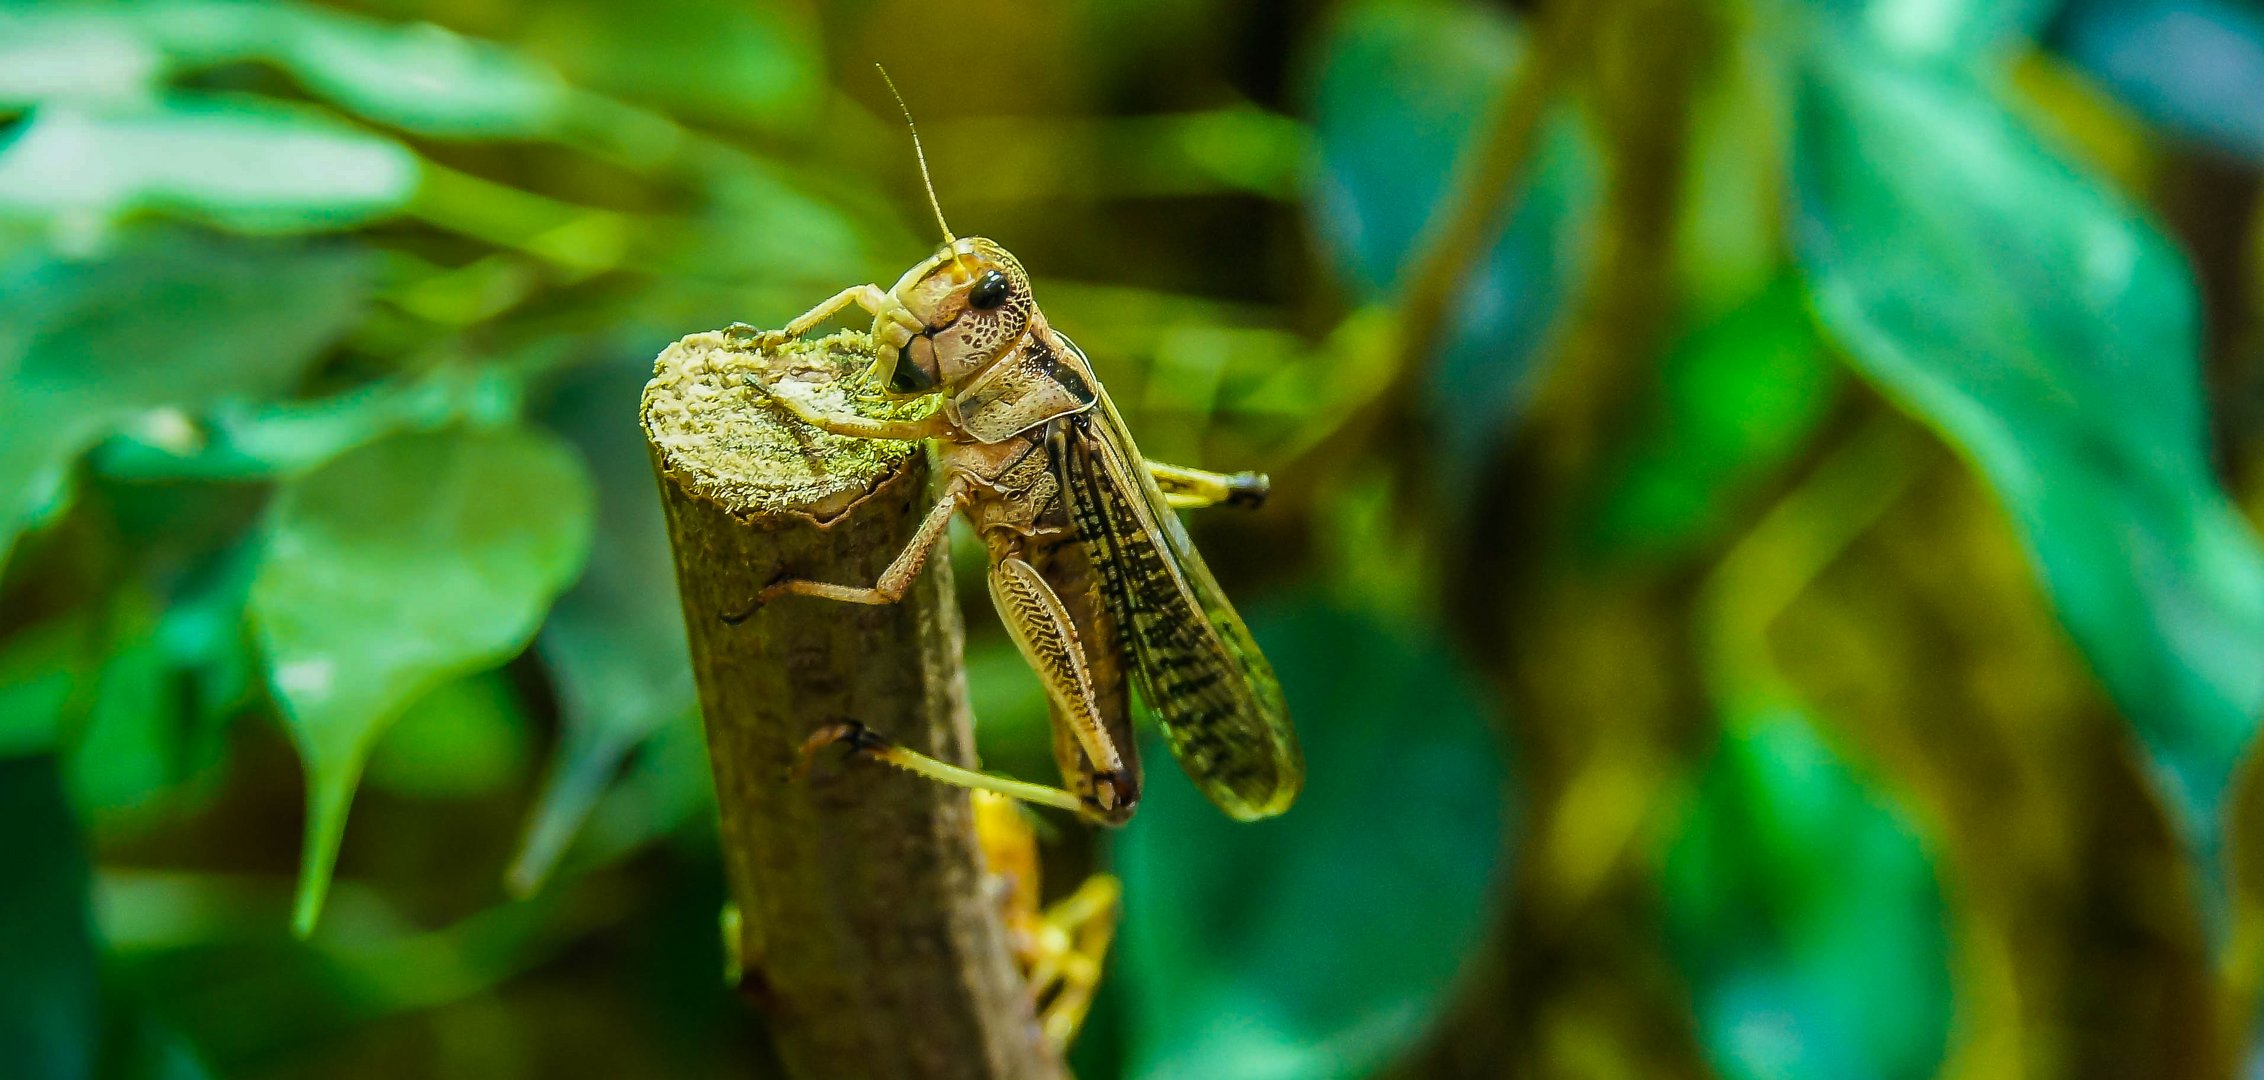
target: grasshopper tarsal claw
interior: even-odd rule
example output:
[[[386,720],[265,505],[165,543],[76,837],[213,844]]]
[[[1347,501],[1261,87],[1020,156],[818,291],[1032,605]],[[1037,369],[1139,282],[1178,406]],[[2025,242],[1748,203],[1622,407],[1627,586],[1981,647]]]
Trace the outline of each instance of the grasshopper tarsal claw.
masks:
[[[1227,485],[1229,493],[1227,503],[1238,508],[1255,509],[1263,506],[1270,493],[1270,480],[1267,475],[1252,471],[1242,471],[1229,476]]]
[[[852,755],[860,753],[883,757],[894,745],[858,721],[844,721],[823,725],[810,735],[799,751],[792,775],[797,780],[806,775],[819,752],[832,745],[847,744]]]
[[[974,791],[987,791],[1032,804],[1049,806],[1074,813],[1087,810],[1087,805],[1067,790],[1019,781],[958,766],[905,748],[856,721],[840,721],[820,726],[804,743],[792,775],[798,778],[806,774],[817,753],[834,744],[847,744],[851,755],[866,757],[933,780]]]
[[[757,351],[772,351],[785,344],[790,336],[779,330],[764,330],[743,322],[733,322],[722,330],[726,348]]]

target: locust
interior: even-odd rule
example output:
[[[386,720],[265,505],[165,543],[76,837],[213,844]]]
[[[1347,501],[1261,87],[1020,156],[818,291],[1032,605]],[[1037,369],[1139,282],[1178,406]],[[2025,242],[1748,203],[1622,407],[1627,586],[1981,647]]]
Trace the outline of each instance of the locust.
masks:
[[[1054,755],[1065,785],[1053,787],[967,769],[911,751],[853,720],[824,725],[811,738],[804,757],[834,743],[935,780],[1071,811],[1104,826],[1129,820],[1142,793],[1127,684],[1137,685],[1179,765],[1218,808],[1237,820],[1263,819],[1285,811],[1302,785],[1302,759],[1278,679],[1177,518],[1176,510],[1216,504],[1252,506],[1264,501],[1268,480],[1255,473],[1224,474],[1146,461],[1082,349],[1052,326],[1036,302],[1029,273],[1007,249],[987,237],[955,237],[944,217],[910,111],[903,111],[943,244],[885,289],[869,283],[846,288],[777,330],[750,332],[758,349],[804,335],[854,306],[873,317],[874,360],[860,376],[868,392],[888,400],[941,399],[922,419],[886,419],[829,411],[767,382],[757,386],[791,413],[820,430],[849,437],[929,442],[939,481],[936,500],[908,544],[869,586],[784,576],[762,588],[745,610],[724,616],[734,623],[787,596],[883,606],[901,601],[958,514],[964,514],[988,550],[988,590],[1010,636],[1045,688],[1051,709]]]

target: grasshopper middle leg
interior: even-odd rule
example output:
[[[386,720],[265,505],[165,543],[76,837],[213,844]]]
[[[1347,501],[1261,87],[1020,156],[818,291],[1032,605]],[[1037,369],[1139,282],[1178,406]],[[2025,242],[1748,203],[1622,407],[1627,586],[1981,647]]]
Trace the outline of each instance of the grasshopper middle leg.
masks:
[[[725,622],[736,625],[773,600],[784,595],[805,595],[842,602],[872,605],[894,604],[902,599],[924,565],[946,535],[950,519],[965,499],[964,483],[955,479],[922,521],[910,542],[901,550],[872,586],[852,586],[795,578],[781,578],[759,591],[748,608],[722,616]]]
[[[1091,766],[1089,792],[1080,792],[1001,777],[963,768],[898,746],[857,723],[838,723],[820,729],[804,747],[804,761],[826,746],[841,742],[859,753],[940,782],[1076,812],[1101,824],[1120,824],[1129,818],[1138,800],[1138,783],[1113,741],[1097,704],[1089,662],[1063,605],[1032,566],[1011,550],[994,552],[990,578],[992,596],[1013,639],[1040,678]],[[767,588],[867,603],[891,602],[878,588],[862,589],[791,580]],[[918,539],[906,552],[922,549]]]
[[[993,598],[1010,634],[1043,683],[1091,765],[1091,791],[1083,793],[968,770],[895,745],[858,724],[836,724],[820,730],[805,747],[805,758],[828,745],[845,742],[853,751],[940,782],[1076,812],[1101,824],[1120,824],[1130,817],[1138,798],[1138,785],[1112,740],[1097,706],[1089,664],[1062,603],[1028,562],[1011,552],[994,552],[990,581]]]

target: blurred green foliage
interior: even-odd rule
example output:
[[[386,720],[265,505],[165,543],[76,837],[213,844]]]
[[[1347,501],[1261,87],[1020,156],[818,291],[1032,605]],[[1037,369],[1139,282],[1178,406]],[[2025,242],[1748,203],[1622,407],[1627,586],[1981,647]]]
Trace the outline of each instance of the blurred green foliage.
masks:
[[[2253,1067],[2264,941],[2252,744],[2264,698],[2264,13],[2244,0],[1668,0],[954,5],[878,0],[87,2],[0,3],[0,912],[0,1061],[26,1077],[775,1075],[759,1024],[717,981],[719,883],[710,794],[669,559],[632,402],[665,342],[735,320],[773,325],[847,283],[890,280],[932,242],[902,129],[869,63],[886,61],[921,117],[947,212],[1020,254],[1155,458],[1273,473],[1271,506],[1192,522],[1282,673],[1312,764],[1304,801],[1277,822],[1227,823],[1159,762],[1143,815],[1109,837],[1066,826],[1046,854],[1057,891],[1098,866],[1125,877],[1125,928],[1075,1063],[1086,1080],[1235,1076],[2222,1077]],[[1049,769],[1043,698],[973,592],[968,670],[988,765],[1040,777]],[[1460,239],[1437,349],[1408,356],[1410,301]],[[1495,232],[1443,237],[1435,223],[1459,207]],[[1468,183],[1489,162],[1516,179],[1497,191]]]

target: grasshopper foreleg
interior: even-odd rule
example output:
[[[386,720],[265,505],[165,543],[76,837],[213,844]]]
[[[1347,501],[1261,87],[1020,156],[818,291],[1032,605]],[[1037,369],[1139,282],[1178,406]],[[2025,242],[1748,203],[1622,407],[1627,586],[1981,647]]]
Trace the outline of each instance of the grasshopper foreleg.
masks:
[[[1221,503],[1242,508],[1255,508],[1261,506],[1270,492],[1270,481],[1265,475],[1249,471],[1225,474],[1149,461],[1145,465],[1164,494],[1167,502],[1174,509],[1201,508]]]
[[[773,581],[759,592],[747,608],[722,616],[725,623],[737,625],[776,598],[786,595],[806,595],[843,602],[873,605],[893,604],[901,600],[929,558],[945,537],[951,516],[963,502],[965,490],[963,482],[955,479],[922,521],[910,542],[898,553],[873,586],[859,587],[787,577]]]
[[[777,388],[750,373],[746,377],[748,382],[801,421],[828,433],[848,437],[905,441],[919,441],[940,435],[946,430],[947,422],[940,412],[915,420],[896,420],[868,417],[851,413],[830,413],[815,408],[798,396],[780,392]]]
[[[773,349],[791,339],[800,337],[822,324],[845,308],[854,305],[876,316],[889,306],[887,293],[876,285],[868,283],[846,288],[791,321],[782,329],[762,332],[754,336],[753,341],[758,348]]]

